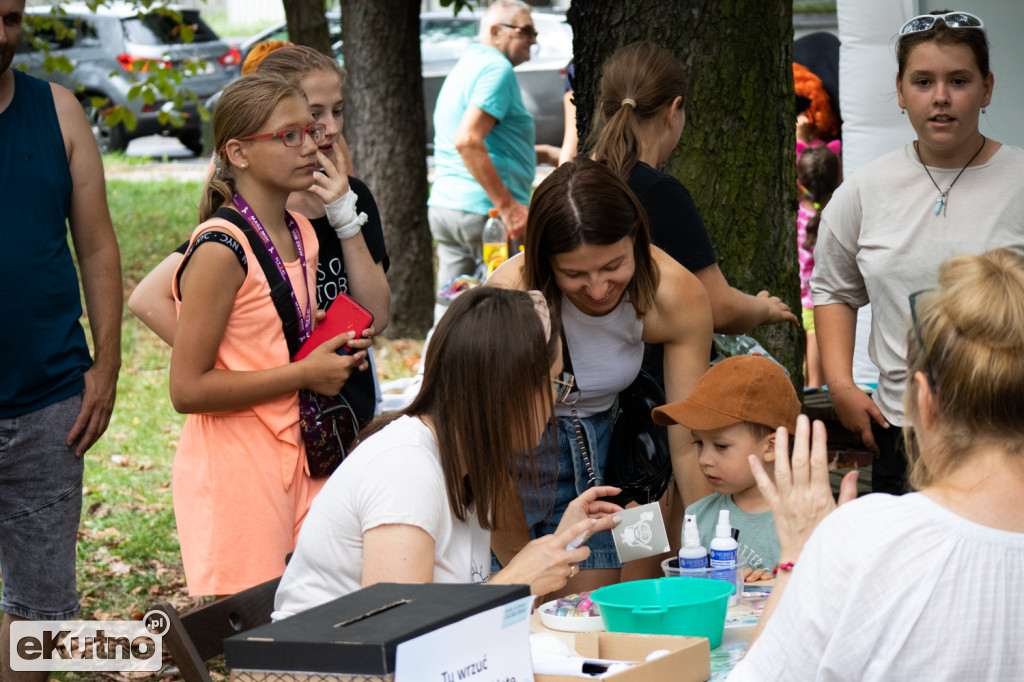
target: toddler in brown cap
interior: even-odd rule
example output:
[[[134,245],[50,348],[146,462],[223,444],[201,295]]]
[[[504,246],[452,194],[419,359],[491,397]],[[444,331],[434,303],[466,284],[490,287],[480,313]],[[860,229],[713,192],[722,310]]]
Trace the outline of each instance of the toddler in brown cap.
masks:
[[[773,474],[774,447],[777,427],[784,426],[793,434],[802,406],[785,371],[775,361],[760,355],[746,355],[728,358],[711,367],[686,399],[656,408],[653,413],[654,422],[665,425],[679,424],[691,430],[698,448],[698,460],[701,471],[715,492],[688,506],[685,513],[696,516],[702,546],[707,547],[713,538],[721,509],[728,510],[732,527],[739,529],[737,561],[747,561],[746,582],[773,578],[771,570],[779,561],[779,543],[772,514],[757,485],[747,459],[751,453],[760,456],[769,475]]]

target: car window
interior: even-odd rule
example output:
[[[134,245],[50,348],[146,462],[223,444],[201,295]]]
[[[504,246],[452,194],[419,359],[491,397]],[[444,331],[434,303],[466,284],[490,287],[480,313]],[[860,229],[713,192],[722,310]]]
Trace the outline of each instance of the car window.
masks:
[[[424,20],[420,34],[422,59],[424,63],[457,60],[470,45],[477,41],[479,26],[477,19],[437,18]]]
[[[143,45],[170,45],[183,44],[179,24],[169,16],[157,14],[151,14],[144,16],[125,19],[121,22],[128,42]],[[192,26],[194,33],[193,43],[211,42],[219,39],[212,29],[201,19],[198,12],[194,10],[182,10],[182,23]]]
[[[19,52],[27,52],[35,49],[31,42],[33,37],[39,38],[49,44],[49,49],[53,50],[70,48],[77,44],[87,44],[98,39],[98,35],[95,25],[91,22],[78,18],[65,17],[61,18],[53,18],[47,17],[38,26],[34,32],[26,31],[19,46]]]

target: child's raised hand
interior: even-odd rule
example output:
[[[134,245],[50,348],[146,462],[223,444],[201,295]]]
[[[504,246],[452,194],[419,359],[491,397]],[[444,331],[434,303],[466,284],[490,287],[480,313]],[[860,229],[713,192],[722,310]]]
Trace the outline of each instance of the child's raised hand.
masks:
[[[347,172],[342,154],[337,141],[332,143],[333,155],[333,160],[319,150],[317,154],[317,163],[324,170],[313,173],[313,184],[309,190],[319,198],[326,205],[330,204],[344,196],[350,190]]]
[[[365,350],[359,350],[349,355],[339,355],[335,352],[347,343],[368,344],[368,339],[354,340],[354,332],[347,332],[336,336],[323,343],[312,351],[300,362],[306,371],[306,383],[303,387],[324,395],[333,395],[338,393],[353,371],[367,369],[368,363]]]

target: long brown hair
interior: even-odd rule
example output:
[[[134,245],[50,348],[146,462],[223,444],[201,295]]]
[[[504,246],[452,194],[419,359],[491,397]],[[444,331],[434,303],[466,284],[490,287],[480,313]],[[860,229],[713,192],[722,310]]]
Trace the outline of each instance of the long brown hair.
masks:
[[[997,249],[981,255],[959,255],[946,260],[939,269],[938,288],[918,295],[914,309],[918,321],[908,334],[908,386],[903,403],[912,423],[919,423],[917,382],[912,379],[916,372],[923,372],[931,381],[941,437],[931,438],[926,463],[912,442],[909,426],[904,429],[911,463],[910,482],[916,489],[939,481],[962,465],[972,450],[989,445],[1002,449],[1024,473],[1024,256],[1007,249]]]
[[[596,111],[596,125],[590,137],[591,157],[608,164],[617,175],[627,180],[640,155],[640,130],[666,106],[677,97],[686,97],[688,85],[686,72],[682,64],[672,53],[652,42],[644,41],[619,48],[604,62]]]
[[[531,451],[543,425],[538,423],[538,398],[551,415],[553,400],[550,369],[560,355],[560,326],[556,315],[551,315],[550,334],[545,331],[532,297],[527,292],[491,287],[478,287],[459,294],[439,322],[428,345],[422,387],[414,400],[403,411],[372,423],[363,436],[376,432],[400,415],[428,417],[434,425],[450,508],[457,519],[466,520],[470,503],[475,504],[480,525],[485,529],[506,528],[510,519],[506,516],[521,505],[516,489],[516,480],[536,480]]]
[[[550,258],[555,255],[570,252],[584,244],[597,245],[613,244],[627,237],[634,238],[635,272],[626,289],[630,301],[639,317],[645,315],[653,306],[659,282],[659,270],[652,256],[647,216],[636,197],[623,180],[604,164],[581,156],[557,168],[542,182],[533,195],[528,214],[523,276],[529,288],[540,290],[551,305],[559,310],[562,293],[556,283]]]
[[[256,133],[270,117],[278,104],[289,97],[305,98],[304,93],[298,87],[283,79],[257,71],[234,81],[223,90],[214,112],[213,123],[215,142],[213,159],[214,171],[209,175],[201,198],[199,210],[199,223],[205,222],[220,206],[230,203],[235,191],[235,182],[233,170],[227,158],[225,146],[229,140],[242,138]]]

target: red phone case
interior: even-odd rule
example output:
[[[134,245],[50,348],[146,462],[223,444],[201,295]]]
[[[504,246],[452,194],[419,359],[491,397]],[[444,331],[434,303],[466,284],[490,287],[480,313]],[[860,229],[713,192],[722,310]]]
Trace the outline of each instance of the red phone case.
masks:
[[[326,341],[344,333],[355,331],[355,338],[360,338],[364,330],[373,323],[373,315],[354,300],[344,293],[340,293],[327,310],[326,318],[318,324],[310,336],[295,355],[294,360],[298,361],[303,359],[315,348]]]

